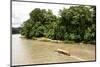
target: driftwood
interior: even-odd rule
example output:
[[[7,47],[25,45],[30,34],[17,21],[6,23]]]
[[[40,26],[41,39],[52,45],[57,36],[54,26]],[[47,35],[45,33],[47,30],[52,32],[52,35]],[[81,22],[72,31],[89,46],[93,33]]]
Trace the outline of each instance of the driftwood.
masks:
[[[56,51],[59,53],[69,56],[70,56],[70,53],[69,52],[62,49],[57,49]]]

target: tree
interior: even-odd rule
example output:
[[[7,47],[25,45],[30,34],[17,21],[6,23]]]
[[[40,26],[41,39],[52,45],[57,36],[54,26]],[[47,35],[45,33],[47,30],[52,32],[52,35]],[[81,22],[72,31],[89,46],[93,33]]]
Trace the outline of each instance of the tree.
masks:
[[[22,30],[21,34],[26,36],[28,38],[36,37],[40,37],[47,36],[46,32],[47,33],[49,29],[49,27],[48,26],[52,24],[52,22],[53,24],[55,20],[56,22],[56,16],[54,15],[53,14],[51,10],[50,9],[46,10],[44,9],[36,8],[31,12],[30,13],[30,19],[24,22],[24,24],[22,26]],[[46,30],[46,28],[47,28],[47,29]]]
[[[61,21],[60,25],[64,25],[66,29],[68,34],[71,34],[72,37],[72,34],[76,34],[74,36],[78,37],[77,36],[77,35],[81,37],[81,38],[77,40],[84,40],[84,37],[86,32],[85,31],[92,26],[93,22],[92,12],[91,12],[89,7],[79,6],[73,6],[68,9],[64,8],[62,11],[61,9],[59,13],[61,17]]]
[[[53,10],[47,9],[49,10],[44,9],[36,8],[30,12],[30,17],[27,21],[26,20],[22,26],[21,34],[28,38],[37,37],[45,37],[56,40],[70,40],[78,42],[84,41],[88,42],[86,41],[95,41],[96,39],[96,7],[94,6],[72,6],[69,8],[63,8],[63,9],[59,11],[59,16],[55,16],[52,11]]]
[[[24,22],[22,26],[21,33],[23,35],[27,38],[31,38],[31,36],[29,35],[31,31],[34,24],[31,19],[28,19],[28,20]]]
[[[19,28],[12,27],[12,34],[19,34],[20,33],[20,29],[22,28],[18,27]]]

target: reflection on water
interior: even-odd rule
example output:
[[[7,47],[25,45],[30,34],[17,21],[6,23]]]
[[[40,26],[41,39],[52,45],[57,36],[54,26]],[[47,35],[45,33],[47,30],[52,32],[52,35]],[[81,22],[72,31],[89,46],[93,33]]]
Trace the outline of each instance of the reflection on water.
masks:
[[[94,47],[90,47],[86,48],[88,47],[85,48],[83,45],[84,49],[89,49],[84,51],[83,52],[82,47],[77,47],[77,44],[76,46],[70,45],[70,46],[66,44],[67,45],[58,43],[44,42],[35,40],[31,40],[23,38],[21,38],[21,35],[17,34],[16,35],[12,35],[12,64],[15,65],[21,65],[32,64],[36,64],[51,63],[55,63],[64,62],[68,62],[79,61],[78,59],[74,58],[64,55],[57,53],[56,50],[58,48],[64,48],[66,50],[70,51],[71,54],[72,52],[72,54],[77,56],[80,57],[82,56],[83,59],[90,60],[95,60],[95,49]],[[91,55],[93,56],[90,56]]]

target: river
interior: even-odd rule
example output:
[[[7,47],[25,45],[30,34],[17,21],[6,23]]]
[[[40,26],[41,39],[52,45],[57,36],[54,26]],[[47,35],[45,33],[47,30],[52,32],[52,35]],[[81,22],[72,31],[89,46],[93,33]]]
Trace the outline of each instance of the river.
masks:
[[[69,62],[84,61],[88,61],[95,60],[95,46],[93,45],[87,45],[83,46],[83,45],[78,46],[77,44],[73,45],[69,44],[59,43],[46,42],[35,40],[26,39],[21,37],[22,36],[18,34],[14,34],[13,36],[12,34],[12,65],[20,65],[35,64],[39,64],[52,63],[56,63]],[[56,51],[57,48],[60,48],[65,49],[65,50],[70,52],[72,56],[71,58],[71,56],[67,56],[62,54],[60,54],[57,52]]]

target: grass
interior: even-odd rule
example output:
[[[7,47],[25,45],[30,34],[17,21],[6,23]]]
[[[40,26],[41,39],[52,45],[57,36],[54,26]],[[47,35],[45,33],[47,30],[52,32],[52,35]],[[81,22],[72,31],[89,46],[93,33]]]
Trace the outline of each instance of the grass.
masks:
[[[82,44],[80,43],[89,44],[96,45],[96,41],[81,41],[79,42],[66,40],[60,41],[62,40],[53,40],[48,38],[42,37],[36,38],[38,37],[32,37],[32,40],[37,40],[45,42],[46,42],[59,43],[72,44],[77,43]],[[23,36],[19,37],[22,38],[26,38]]]

